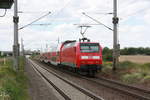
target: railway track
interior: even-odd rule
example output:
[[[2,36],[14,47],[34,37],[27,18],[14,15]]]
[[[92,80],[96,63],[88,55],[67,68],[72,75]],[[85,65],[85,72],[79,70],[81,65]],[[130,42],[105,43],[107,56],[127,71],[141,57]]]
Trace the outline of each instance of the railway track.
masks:
[[[103,86],[107,88],[110,88],[115,91],[119,91],[119,92],[128,96],[134,97],[135,99],[136,100],[150,100],[150,90],[147,90],[132,86],[121,83],[116,81],[103,78],[99,77],[94,78],[90,78],[76,74],[77,73],[73,73],[69,71],[64,70],[60,70],[70,75],[74,75],[73,76],[81,78],[87,80],[91,82],[93,82],[99,85]]]
[[[150,90],[143,89],[133,86],[121,83],[122,82],[119,82],[112,80],[99,77],[97,77],[97,79],[92,81],[96,82],[96,80],[99,84],[100,82],[101,81],[106,82],[101,84],[105,84],[106,86],[106,83],[108,87],[110,83],[111,85],[110,89],[111,88],[112,88],[116,89],[120,91],[120,90],[125,93],[132,96],[143,99],[144,100],[150,100]]]
[[[41,75],[39,76],[42,76],[43,80],[44,79],[56,89],[65,100],[105,100],[99,96],[96,95],[88,90],[87,90],[76,84],[72,82],[57,74],[49,69],[45,67],[43,67],[39,65],[33,61],[29,59],[28,60],[32,65],[34,69],[34,71],[35,69],[37,73]]]
[[[82,77],[83,78],[85,79],[93,82],[108,88],[110,88],[114,90],[118,91],[129,96],[131,96],[135,98],[135,99],[142,100],[150,100],[150,91],[148,90],[146,90],[135,87],[123,84],[124,83],[120,83],[115,81],[102,78],[96,78],[94,79]]]

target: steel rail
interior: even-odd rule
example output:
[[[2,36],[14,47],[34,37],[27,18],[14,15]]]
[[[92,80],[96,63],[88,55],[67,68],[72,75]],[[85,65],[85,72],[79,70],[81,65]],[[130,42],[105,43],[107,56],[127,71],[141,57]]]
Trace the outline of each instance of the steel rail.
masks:
[[[64,97],[65,99],[66,100],[70,100],[72,99],[68,96],[60,89],[54,84],[46,77],[37,69],[33,63],[33,62],[30,61],[30,65],[31,63],[32,65],[36,70],[36,72],[37,70],[39,74],[49,83],[60,93],[60,95]]]
[[[66,71],[64,72],[70,75],[74,75],[73,76],[81,78],[92,82],[103,86],[107,88],[111,88],[112,89],[123,93],[127,95],[132,96],[136,98],[139,98],[141,100],[150,100],[150,97],[148,96],[143,95],[143,93],[142,93],[143,91],[146,95],[150,95],[150,91],[148,90],[143,89],[131,86],[121,83],[114,81],[113,81],[106,79],[109,84],[105,84],[105,82],[101,82],[105,80],[103,77],[103,79],[97,78],[99,77],[95,78],[90,78],[83,76],[82,76],[78,74],[74,73],[64,70],[63,71],[63,72]],[[132,88],[129,90],[121,89],[121,85],[123,89],[124,88]],[[136,89],[141,92],[141,94],[139,93],[135,93]],[[117,86],[118,85],[117,87],[110,84],[115,84],[115,82]],[[134,93],[133,91],[134,88]],[[118,87],[119,85],[119,89]]]
[[[50,71],[49,69],[45,68],[44,69],[46,70],[57,77],[64,81],[70,85],[74,87],[82,92],[95,100],[104,100],[102,98],[94,94],[88,90],[81,87],[77,85],[70,81],[63,78],[59,75],[55,73]]]
[[[97,84],[102,85],[107,88],[111,88],[111,89],[119,91],[127,95],[132,96],[136,98],[139,98],[141,100],[150,100],[150,97],[148,97],[139,93],[136,93],[134,90],[134,92],[130,89],[131,90],[122,89],[122,88],[117,86],[111,85],[112,83],[107,84],[106,82],[102,82],[102,80],[93,79],[85,78],[87,77],[82,77],[82,78],[93,82]],[[123,86],[123,88],[124,88],[124,87]],[[141,90],[141,92],[142,92],[142,91]]]
[[[114,84],[120,85],[121,86],[126,87],[130,89],[134,89],[136,91],[142,92],[148,95],[149,95],[150,98],[150,90],[148,90],[140,88],[133,86],[129,85],[116,81],[112,80],[99,77],[97,77],[98,80],[102,80],[113,83]]]
[[[36,64],[47,71],[83,93],[88,96],[91,97],[93,100],[105,100],[99,96],[97,96],[97,95],[86,89],[81,87],[81,86],[77,85],[76,84],[60,76],[60,75],[56,74],[55,72],[53,72],[49,69],[48,68],[44,67],[41,66],[36,63]],[[42,74],[42,73],[41,73]],[[43,76],[43,75],[42,75]]]

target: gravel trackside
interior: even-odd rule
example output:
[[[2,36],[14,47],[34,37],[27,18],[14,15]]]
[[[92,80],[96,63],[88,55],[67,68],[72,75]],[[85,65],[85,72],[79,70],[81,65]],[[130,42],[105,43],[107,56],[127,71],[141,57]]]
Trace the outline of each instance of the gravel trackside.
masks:
[[[27,76],[29,80],[29,95],[31,96],[31,100],[58,100],[57,98],[54,94],[53,90],[50,88],[48,86],[44,81],[35,71],[28,62],[27,60],[26,62],[25,69]]]

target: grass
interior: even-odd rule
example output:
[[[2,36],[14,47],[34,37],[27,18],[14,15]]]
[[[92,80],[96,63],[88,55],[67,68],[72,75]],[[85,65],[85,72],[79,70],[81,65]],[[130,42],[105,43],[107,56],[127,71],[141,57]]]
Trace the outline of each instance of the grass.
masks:
[[[27,80],[28,82],[27,78],[24,73],[24,59],[22,58],[20,58],[20,65],[19,69],[21,69],[17,72],[12,69],[12,64],[13,64],[11,59],[7,59],[6,62],[5,66],[4,63],[1,62],[0,65],[0,100],[29,100],[29,98],[27,90],[28,86],[27,85]],[[3,97],[2,95],[3,93]]]
[[[139,64],[127,61],[123,61],[125,62],[120,62],[119,64],[119,68],[118,66],[116,72],[113,72],[112,69],[112,64],[111,62],[107,63],[109,62],[104,62],[104,66],[103,73],[104,75],[111,78],[115,78],[116,79],[129,84],[139,83],[143,83],[148,82],[150,83],[150,63],[143,64]]]

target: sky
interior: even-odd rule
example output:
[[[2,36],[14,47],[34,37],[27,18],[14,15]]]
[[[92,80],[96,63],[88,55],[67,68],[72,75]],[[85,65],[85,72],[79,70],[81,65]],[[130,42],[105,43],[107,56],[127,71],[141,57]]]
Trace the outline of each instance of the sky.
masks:
[[[24,42],[25,49],[35,50],[39,49],[44,51],[47,43],[48,49],[58,44],[58,38],[61,43],[66,40],[77,40],[82,37],[80,34],[80,29],[76,24],[87,24],[85,25],[94,24],[99,24],[82,14],[84,11],[86,14],[103,23],[109,27],[113,28],[112,19],[113,15],[107,13],[113,13],[113,0],[18,0],[18,11],[24,13],[18,13],[20,21],[19,22],[19,28],[33,21],[51,11],[51,14],[45,17],[34,24],[45,24],[50,23],[50,25],[44,26],[35,25],[31,25],[19,31],[19,44],[22,37]],[[118,30],[118,42],[122,48],[127,47],[150,47],[150,19],[149,21],[150,15],[150,0],[118,0],[118,15],[119,19]],[[5,17],[0,17],[0,51],[8,50],[12,50],[13,40],[14,39],[13,34],[13,7],[8,10]],[[113,32],[105,27],[101,25],[91,25],[91,26],[84,35],[88,38],[94,42],[99,42],[103,47],[107,47],[112,48],[113,46]],[[4,10],[2,8],[0,11],[0,16],[4,14]]]

